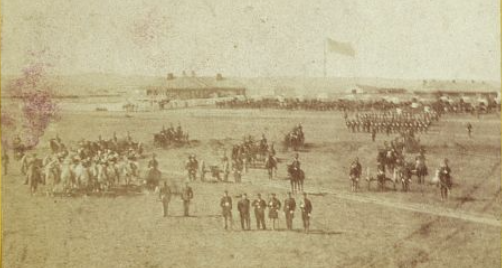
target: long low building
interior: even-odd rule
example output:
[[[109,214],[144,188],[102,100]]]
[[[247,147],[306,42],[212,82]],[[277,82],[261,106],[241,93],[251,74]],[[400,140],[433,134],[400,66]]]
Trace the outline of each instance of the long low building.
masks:
[[[219,74],[215,77],[207,77],[185,76],[176,77],[170,73],[162,84],[151,86],[146,89],[146,95],[151,98],[158,99],[170,99],[168,100],[180,99],[184,100],[189,99],[194,99],[215,98],[235,96],[244,96],[246,93],[246,88],[238,82],[230,78],[224,78]]]

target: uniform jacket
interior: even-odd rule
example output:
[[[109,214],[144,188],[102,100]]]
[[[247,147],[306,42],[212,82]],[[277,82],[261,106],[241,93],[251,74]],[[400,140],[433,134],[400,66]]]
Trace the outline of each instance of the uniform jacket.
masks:
[[[193,197],[193,192],[191,187],[185,187],[183,190],[182,195],[183,196],[181,196],[184,201],[190,201]]]
[[[169,202],[171,198],[172,193],[170,188],[168,187],[162,187],[159,192],[159,196],[163,202]]]
[[[306,198],[305,198],[301,200],[300,204],[300,208],[304,214],[305,213],[310,214],[312,211],[312,205],[310,200]]]
[[[264,212],[267,206],[265,200],[261,199],[257,199],[253,201],[252,206],[255,208],[255,212]]]
[[[285,212],[294,211],[296,208],[296,202],[294,198],[287,198],[284,202],[284,210]]]
[[[238,209],[241,215],[249,215],[250,211],[250,200],[246,198],[247,199],[243,199],[238,202]]]
[[[224,211],[230,211],[232,208],[232,198],[229,196],[224,196],[221,198],[220,205]]]

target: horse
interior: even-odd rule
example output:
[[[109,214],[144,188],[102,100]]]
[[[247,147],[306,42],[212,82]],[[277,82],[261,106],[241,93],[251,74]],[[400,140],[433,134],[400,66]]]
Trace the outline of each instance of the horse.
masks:
[[[158,187],[160,179],[161,179],[161,173],[158,169],[154,168],[150,168],[147,172],[146,179],[146,188],[149,190],[154,190]]]
[[[74,170],[75,174],[75,179],[77,184],[80,189],[83,189],[87,191],[92,190],[93,186],[93,179],[90,167],[80,162],[75,168]]]
[[[269,156],[265,162],[265,168],[267,169],[269,178],[270,180],[273,179],[273,175],[274,169],[277,173],[277,164],[278,162],[276,158],[272,156]]]
[[[125,178],[125,183],[128,187],[132,179],[138,179],[139,177],[139,167],[137,163],[128,159],[127,159],[119,165],[118,169],[120,176],[121,177]]]
[[[304,142],[304,139],[301,137],[304,135],[300,135],[294,132],[289,132],[289,133],[285,135],[284,141],[286,148],[286,149],[293,148],[294,151],[298,151],[300,146],[302,146]]]
[[[51,160],[53,159],[43,159],[46,161],[50,161],[44,163],[43,174],[43,182],[49,187],[48,191],[48,195],[53,196],[57,186],[60,186],[61,176],[61,168],[59,160],[57,159]]]
[[[96,175],[97,187],[99,191],[107,191],[110,187],[116,183],[117,179],[117,175],[115,169],[111,166],[108,165],[104,163],[98,163],[96,166],[96,171],[97,171]]]
[[[303,187],[305,176],[304,171],[300,169],[294,169],[292,165],[288,165],[288,172],[290,181],[291,189],[291,193],[295,193],[303,191]]]
[[[397,158],[395,152],[392,150],[380,150],[378,153],[377,158],[377,162],[383,166],[384,173],[388,170],[392,175],[394,172],[394,170],[396,163]]]
[[[76,186],[75,174],[70,159],[65,159],[61,165],[60,168],[60,182],[62,185],[63,191],[70,190]]]

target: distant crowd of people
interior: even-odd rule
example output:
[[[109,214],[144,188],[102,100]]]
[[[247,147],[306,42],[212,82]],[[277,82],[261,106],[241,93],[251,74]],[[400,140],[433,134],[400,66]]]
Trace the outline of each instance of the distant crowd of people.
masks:
[[[296,110],[319,111],[343,111],[354,112],[377,111],[389,111],[398,109],[405,110],[423,110],[427,107],[431,110],[441,113],[470,113],[474,114],[495,112],[500,111],[500,106],[493,100],[488,100],[488,102],[468,103],[462,100],[455,101],[439,98],[433,101],[421,102],[416,100],[396,102],[388,101],[384,99],[380,100],[354,100],[346,99],[330,100],[310,99],[288,98],[239,99],[236,98],[232,100],[218,101],[215,106],[219,108],[242,109],[273,109]]]

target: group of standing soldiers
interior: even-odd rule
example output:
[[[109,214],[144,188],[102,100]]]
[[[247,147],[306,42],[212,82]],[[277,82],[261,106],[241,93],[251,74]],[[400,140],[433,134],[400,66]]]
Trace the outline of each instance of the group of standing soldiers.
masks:
[[[163,207],[163,215],[164,217],[168,217],[168,209],[173,193],[171,189],[165,181],[163,187],[160,188],[159,193],[159,198],[162,203]],[[190,216],[189,213],[190,204],[192,199],[193,199],[194,195],[192,188],[190,187],[188,183],[186,183],[181,192],[181,198],[183,202],[184,214],[185,218],[186,217]]]
[[[437,120],[439,118],[432,112],[422,112],[420,113],[372,113],[356,114],[355,118],[349,119],[347,114],[345,114],[346,126],[353,132],[382,133],[389,135],[392,133],[402,133],[411,131],[414,132],[426,132],[431,125],[433,120]]]
[[[250,230],[251,216],[250,218],[251,207],[253,207],[256,220],[256,225],[258,230],[266,230],[265,213],[268,207],[268,215],[271,222],[273,231],[279,228],[278,220],[279,218],[279,211],[283,208],[286,220],[286,226],[288,230],[293,230],[293,223],[294,215],[297,205],[296,201],[289,191],[288,196],[284,201],[283,205],[273,192],[270,196],[268,202],[261,198],[261,194],[257,194],[257,198],[251,202],[245,193],[240,195],[240,199],[237,204],[237,208],[240,218],[242,230]],[[227,229],[232,228],[233,223],[232,210],[233,209],[231,197],[226,190],[220,201],[220,206],[222,209],[222,214],[224,221],[224,228]],[[310,219],[312,211],[312,202],[307,198],[307,194],[303,192],[303,196],[299,202],[299,207],[301,211],[304,231],[308,234],[310,226]]]

